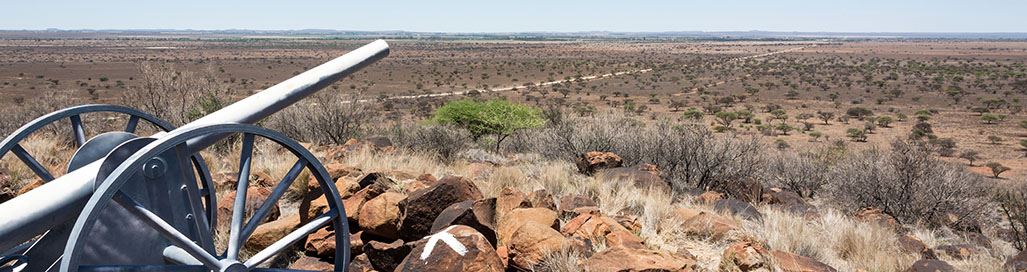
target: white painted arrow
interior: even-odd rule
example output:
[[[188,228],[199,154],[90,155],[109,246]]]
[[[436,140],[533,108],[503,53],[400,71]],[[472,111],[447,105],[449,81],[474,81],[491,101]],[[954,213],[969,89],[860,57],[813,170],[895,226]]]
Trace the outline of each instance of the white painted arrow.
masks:
[[[426,245],[426,247],[421,254],[420,259],[425,261],[431,254],[438,241],[441,240],[454,251],[461,256],[465,255],[467,251],[466,247],[463,245],[451,234],[448,231],[455,227],[455,225],[447,228],[439,232],[427,237],[429,240]]]

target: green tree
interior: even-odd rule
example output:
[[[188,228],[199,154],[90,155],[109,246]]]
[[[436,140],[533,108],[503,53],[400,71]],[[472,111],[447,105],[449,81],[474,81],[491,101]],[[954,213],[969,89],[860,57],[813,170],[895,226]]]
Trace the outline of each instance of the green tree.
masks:
[[[496,139],[495,149],[498,153],[503,141],[518,130],[539,127],[545,123],[540,109],[504,100],[476,101],[468,99],[449,102],[435,111],[431,121],[440,124],[452,124],[467,129],[475,140],[487,135],[494,135]]]
[[[728,128],[732,127],[732,122],[738,118],[738,114],[736,112],[722,111],[718,112],[714,115],[716,116],[718,121],[724,126]]]
[[[894,120],[892,117],[888,116],[881,116],[877,118],[877,125],[881,127],[886,127],[884,128],[890,127],[890,124],[895,121]]]
[[[988,113],[984,113],[986,114],[981,115],[981,120],[986,124],[993,124],[998,121],[1000,121],[1000,117],[996,115]]]
[[[853,141],[860,142],[865,142],[867,139],[866,131],[864,129],[854,128],[849,128],[846,132],[847,136],[853,140]]]
[[[697,109],[693,107],[694,108],[689,108],[683,113],[683,117],[686,119],[695,120],[701,120],[704,114],[700,111]]]
[[[993,175],[994,178],[999,178],[1000,174],[1001,174],[1011,169],[997,162],[990,162],[986,164],[985,164],[991,171]]]

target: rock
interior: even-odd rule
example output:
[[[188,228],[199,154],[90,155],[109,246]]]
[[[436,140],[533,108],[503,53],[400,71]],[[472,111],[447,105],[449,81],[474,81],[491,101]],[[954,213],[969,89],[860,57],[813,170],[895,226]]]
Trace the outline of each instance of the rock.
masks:
[[[1004,266],[1008,271],[1022,272],[1027,271],[1027,251],[1021,251],[1016,255],[1005,262]]]
[[[953,259],[958,260],[962,260],[967,259],[975,255],[978,251],[974,246],[967,244],[952,244],[950,245],[944,245],[936,247],[937,250],[943,253]]]
[[[585,271],[627,271],[631,272],[652,271],[693,271],[697,269],[697,262],[695,258],[691,256],[682,256],[662,251],[621,247],[613,247],[607,249],[592,256],[583,262],[583,267]]]
[[[953,272],[957,271],[954,267],[943,261],[940,260],[922,259],[913,263],[910,268],[906,269],[905,272]]]
[[[415,242],[413,249],[400,264],[395,271],[493,271],[497,272],[504,271],[505,267],[500,257],[486,238],[471,227],[459,225],[452,225],[430,236]]]
[[[811,258],[778,250],[772,250],[771,254],[782,272],[835,272],[837,270],[823,263]]]
[[[800,196],[796,193],[778,188],[771,188],[763,193],[762,202],[772,207],[795,214],[802,215],[809,219],[819,218],[820,215],[815,206],[808,203]]]
[[[573,214],[575,209],[586,207],[597,207],[597,203],[589,197],[580,195],[566,195],[561,197],[559,203],[559,211],[562,215]]]
[[[496,198],[489,198],[475,201],[465,201],[453,204],[443,210],[433,223],[431,229],[431,233],[437,233],[453,225],[461,225],[472,228],[485,238],[493,246],[497,246],[497,240],[495,227],[496,223],[495,212]]]
[[[763,245],[757,242],[746,240],[742,240],[734,243],[728,246],[723,253],[721,261],[719,265],[719,271],[741,272],[756,271],[772,271],[770,255]]]
[[[738,229],[738,226],[734,220],[713,213],[705,212],[700,212],[699,214],[692,217],[684,222],[681,227],[688,234],[710,237],[714,240],[719,240],[726,236],[730,232]]]
[[[605,235],[606,246],[610,248],[617,247],[622,247],[636,249],[644,249],[646,248],[642,240],[637,236],[630,232],[622,230],[617,230],[609,233]]]
[[[615,220],[598,213],[591,213],[589,214],[582,214],[568,221],[561,230],[562,234],[572,237],[576,237],[588,240],[594,240],[605,237],[612,232],[618,231],[630,233],[626,228],[622,226]]]
[[[727,212],[745,219],[750,220],[758,221],[762,220],[762,214],[752,205],[746,202],[735,199],[722,199],[716,201],[714,204],[714,210],[723,213]]]
[[[543,208],[520,208],[511,211],[501,218],[498,224],[497,238],[500,245],[504,245],[508,244],[514,234],[523,224],[530,223],[534,223],[549,227],[555,230],[558,226],[557,213],[551,210]]]
[[[411,252],[412,246],[406,243],[402,240],[397,240],[391,243],[387,243],[376,241],[370,241],[365,244],[363,250],[375,270],[380,271],[394,271],[409,254]]]
[[[307,255],[323,258],[334,258],[336,247],[335,232],[327,227],[324,227],[308,235],[304,248]]]
[[[271,222],[259,225],[253,232],[250,237],[246,242],[246,247],[253,249],[263,249],[269,246],[297,228],[301,226],[300,217],[297,215],[283,217]]]
[[[405,194],[393,192],[386,192],[366,202],[360,207],[358,221],[359,226],[368,233],[390,239],[394,239],[398,238],[398,233],[402,215],[402,207],[400,207],[400,203],[407,198]]]
[[[385,192],[391,185],[391,180],[381,180],[382,182],[372,184],[364,187],[360,187],[359,182],[348,178],[340,178],[334,184],[340,192],[340,196],[343,200],[343,204],[348,219],[353,222],[357,221],[359,209],[365,202],[372,199]],[[312,199],[309,201],[301,203],[300,212],[305,222],[325,212],[328,207],[327,199],[320,190],[320,186],[315,185],[308,194],[306,199]],[[360,188],[353,193],[348,193],[356,188]]]
[[[858,211],[853,217],[863,222],[874,223],[890,228],[894,230],[898,230],[900,226],[897,220],[892,216],[887,214],[882,210],[878,208],[869,207],[871,208],[864,208]]]
[[[597,172],[597,175],[610,180],[628,182],[637,188],[649,190],[655,190],[668,193],[671,192],[671,188],[669,184],[661,178],[659,172],[648,171],[637,167],[618,167],[614,168],[604,169]]]
[[[369,201],[386,192],[391,185],[387,183],[375,183],[365,187],[348,198],[343,200],[343,204],[347,218],[352,222],[359,222],[359,212],[363,205]],[[320,211],[322,212],[327,209],[327,202],[325,201],[321,207]]]
[[[591,151],[581,155],[578,159],[576,163],[579,173],[587,175],[593,175],[597,170],[621,167],[624,161],[617,154],[610,152]]]
[[[506,187],[500,193],[497,197],[496,204],[496,215],[500,218],[510,211],[519,208],[531,208],[532,204],[524,193],[514,188]]]
[[[683,222],[687,221],[690,219],[703,213],[702,211],[696,209],[683,207],[678,207],[674,210],[674,214]]]
[[[35,178],[34,180],[24,185],[18,190],[17,195],[22,195],[28,192],[45,184],[45,182],[40,178]]]
[[[513,233],[508,243],[510,250],[510,265],[524,269],[531,269],[541,261],[547,254],[562,249],[568,245],[567,239],[549,225],[541,224],[534,222],[526,222],[518,227]]]
[[[641,233],[643,226],[640,220],[637,216],[633,215],[628,215],[622,214],[613,216],[613,219],[617,221],[620,225],[626,228],[633,233]]]
[[[721,200],[724,198],[724,194],[718,192],[712,191],[706,191],[698,196],[697,198],[697,202],[702,204],[711,205],[715,203],[716,201]]]
[[[249,187],[246,192],[246,199],[244,209],[244,214],[243,218],[248,220],[251,215],[270,197],[271,193],[270,189],[262,187]],[[217,213],[218,211],[218,226],[228,226],[231,222],[232,215],[235,203],[236,191],[230,191],[218,200]],[[262,223],[270,222],[276,220],[280,215],[280,211],[276,202],[271,207]]]
[[[8,187],[2,187],[4,188],[0,188],[0,203],[3,203],[17,196],[17,195],[14,190]]]
[[[287,267],[290,269],[304,270],[311,271],[331,271],[335,270],[335,264],[328,262],[322,260],[318,258],[306,256],[301,256],[300,258],[293,262]]]
[[[380,151],[391,151],[395,149],[394,145],[389,138],[382,136],[375,136],[373,137],[369,137],[364,140],[369,146],[375,150]]]
[[[558,210],[553,197],[547,190],[543,189],[542,188],[531,193],[527,197],[528,201],[531,203],[531,207],[538,208],[545,208],[551,210]]]
[[[925,243],[909,234],[899,236],[898,241],[900,248],[904,251],[909,253],[918,254],[924,259],[937,259],[937,257],[932,249],[929,248]]]
[[[366,254],[360,254],[353,258],[351,261],[347,271],[356,272],[370,272],[375,271],[369,259]],[[320,270],[323,271],[328,271],[326,270]]]
[[[509,247],[505,246],[497,246],[496,251],[502,261],[504,267],[508,267],[509,265]]]
[[[404,208],[404,216],[400,228],[400,237],[409,240],[419,239],[429,234],[432,224],[441,212],[450,205],[467,200],[475,200],[483,198],[482,194],[472,182],[460,177],[446,176],[431,187],[413,192],[401,204]]]
[[[765,189],[761,182],[754,179],[741,179],[737,180],[730,180],[722,182],[718,189],[719,192],[725,193],[726,196],[744,201],[744,202],[757,203],[761,201],[761,198],[764,193]]]

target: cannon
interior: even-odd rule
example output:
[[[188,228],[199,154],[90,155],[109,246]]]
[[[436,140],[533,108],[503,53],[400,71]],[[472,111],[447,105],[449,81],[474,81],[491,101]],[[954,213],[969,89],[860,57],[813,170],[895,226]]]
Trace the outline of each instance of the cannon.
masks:
[[[386,42],[377,40],[178,128],[152,115],[132,108],[113,105],[86,105],[68,108],[42,116],[23,126],[0,142],[0,156],[12,153],[45,183],[0,205],[0,271],[290,271],[268,268],[267,262],[324,225],[344,234],[349,230],[343,205],[333,181],[316,157],[296,141],[277,132],[254,125],[260,120],[387,56],[390,48]],[[314,218],[308,218],[269,246],[241,253],[246,242],[301,173],[308,173],[328,202],[328,209]],[[200,152],[225,139],[233,139],[241,144],[233,204],[227,231],[215,231],[218,202],[209,167]],[[259,139],[295,156],[295,163],[273,188],[267,200],[251,211],[245,209],[254,154],[254,144]],[[67,165],[67,174],[55,177],[21,145],[25,139],[42,128],[65,120],[70,121],[72,138],[77,149]],[[88,139],[82,116],[96,113],[122,115],[126,122],[123,130],[100,133]],[[346,271],[350,254],[348,246],[339,246],[334,256],[334,271]],[[136,135],[141,120],[160,130],[148,136]],[[336,245],[349,245],[349,235],[334,235]],[[214,242],[226,240],[228,244],[219,250]]]

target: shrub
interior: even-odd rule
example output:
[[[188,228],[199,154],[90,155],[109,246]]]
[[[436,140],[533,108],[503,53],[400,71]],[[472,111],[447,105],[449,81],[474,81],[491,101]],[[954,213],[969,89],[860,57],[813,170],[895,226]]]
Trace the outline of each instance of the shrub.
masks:
[[[852,107],[854,108],[850,108],[846,111],[846,115],[850,117],[856,118],[860,120],[862,120],[867,117],[873,115],[873,113],[871,110],[861,107]]]
[[[436,110],[431,120],[436,123],[453,125],[467,129],[475,140],[486,135],[494,135],[496,139],[495,147],[498,152],[502,142],[511,135],[519,130],[538,127],[545,123],[540,109],[504,100],[493,100],[481,102],[467,99],[450,102]]]
[[[865,142],[867,139],[866,130],[857,128],[850,128],[846,130],[846,135],[854,141],[859,142]]]
[[[764,176],[768,185],[781,187],[797,193],[803,197],[813,197],[820,192],[823,186],[827,184],[828,165],[824,160],[811,153],[778,152],[767,161],[767,170]]]
[[[866,207],[876,207],[894,216],[902,223],[923,223],[929,226],[936,226],[946,222],[945,218],[949,213],[958,218],[957,226],[980,220],[988,202],[986,196],[987,189],[980,176],[967,172],[960,166],[944,162],[932,156],[931,146],[917,141],[904,141],[898,140],[892,143],[892,150],[886,151],[871,149],[848,157],[837,164],[830,173],[832,180],[830,191],[836,204],[850,211]]]
[[[328,92],[324,92],[308,97],[309,103],[303,103],[289,107],[271,116],[266,123],[268,127],[284,133],[297,140],[322,144],[342,144],[352,138],[357,138],[366,132],[368,124],[372,124],[376,114],[368,109],[365,104],[348,101],[340,95]]]
[[[176,125],[182,125],[219,109],[230,101],[231,94],[225,86],[217,79],[212,71],[207,71],[199,74],[188,71],[178,71],[168,63],[162,62],[142,63],[139,68],[141,75],[140,85],[137,89],[125,92],[124,101],[130,106],[153,114]]]
[[[1001,164],[997,162],[989,162],[984,165],[990,169],[994,178],[999,178],[1000,174],[1010,170],[1012,169],[1008,167]]]
[[[1010,224],[1012,230],[1013,246],[1020,251],[1027,249],[1027,185],[1019,184],[1021,185],[1015,185],[1011,188],[1000,190],[996,190],[996,199],[1005,218]]]
[[[452,126],[438,125],[402,124],[397,124],[380,133],[386,136],[398,147],[433,155],[438,159],[444,162],[450,162],[457,157],[458,154],[470,148],[466,140],[470,135],[464,130]]]

